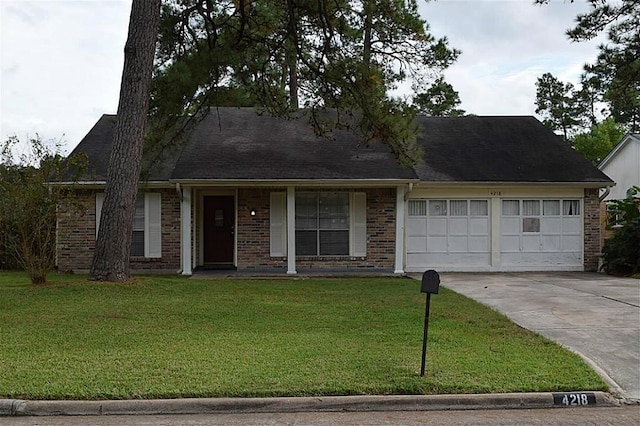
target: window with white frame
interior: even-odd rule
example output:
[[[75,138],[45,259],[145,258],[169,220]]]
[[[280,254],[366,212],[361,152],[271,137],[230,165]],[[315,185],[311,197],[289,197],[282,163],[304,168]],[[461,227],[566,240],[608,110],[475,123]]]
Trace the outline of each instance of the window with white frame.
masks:
[[[295,225],[292,231],[295,236],[295,248],[297,256],[340,256],[367,257],[367,247],[366,192],[307,192],[297,192],[295,198]],[[287,220],[287,194],[283,192],[271,192],[270,197],[270,257],[288,256],[287,237],[288,227]]]
[[[308,192],[296,194],[296,216],[295,227],[296,255],[303,256],[349,255],[349,193]]]
[[[131,257],[161,258],[161,245],[161,193],[138,193],[136,201],[130,253]],[[102,206],[104,199],[104,193],[96,193],[96,237],[100,221]]]

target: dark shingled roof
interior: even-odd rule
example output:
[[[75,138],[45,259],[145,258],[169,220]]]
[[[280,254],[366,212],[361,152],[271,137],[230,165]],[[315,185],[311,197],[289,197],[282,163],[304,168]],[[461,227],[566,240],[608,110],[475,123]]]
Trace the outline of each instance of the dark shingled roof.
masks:
[[[266,114],[258,115],[253,108],[221,108],[212,110],[208,116],[196,126],[175,167],[172,179],[276,180],[280,179],[295,180],[401,179],[417,179],[414,170],[399,165],[386,145],[378,143],[366,145],[361,143],[356,133],[348,131],[335,131],[331,138],[316,136],[307,118],[296,120],[286,120],[273,117]]]
[[[342,180],[418,180],[429,182],[460,182],[595,183],[610,184],[611,180],[533,117],[417,117],[422,131],[419,140],[425,152],[424,162],[412,169],[399,165],[386,145],[381,143],[362,144],[353,132],[342,130],[334,132],[332,139],[317,137],[306,118],[299,120],[285,120],[258,114],[251,108],[220,108],[214,110],[198,124],[183,146],[154,166],[145,178],[150,181],[179,180]],[[105,181],[115,119],[115,115],[103,115],[74,151],[87,153],[90,161],[90,180]]]
[[[534,117],[526,116],[466,116],[462,117],[418,117],[421,127],[420,141],[424,147],[425,162],[415,168],[421,181],[442,182],[516,182],[539,183],[559,182],[566,183],[601,183],[608,184],[612,182],[609,178]]]

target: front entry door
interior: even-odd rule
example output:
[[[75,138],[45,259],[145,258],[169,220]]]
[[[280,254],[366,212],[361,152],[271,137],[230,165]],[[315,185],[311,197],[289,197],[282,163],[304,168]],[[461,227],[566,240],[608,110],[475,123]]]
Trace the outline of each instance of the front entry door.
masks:
[[[203,255],[205,266],[233,266],[234,243],[235,209],[235,201],[233,196],[205,196],[203,203],[203,212],[204,216],[203,227]]]

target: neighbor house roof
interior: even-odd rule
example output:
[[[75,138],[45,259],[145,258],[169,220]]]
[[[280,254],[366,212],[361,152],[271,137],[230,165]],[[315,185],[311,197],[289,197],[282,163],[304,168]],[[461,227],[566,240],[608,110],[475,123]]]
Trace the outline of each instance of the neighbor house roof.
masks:
[[[412,169],[399,164],[384,143],[364,143],[355,132],[344,130],[334,131],[331,138],[316,136],[307,118],[285,120],[258,113],[252,108],[218,108],[212,110],[194,129],[185,142],[151,168],[145,178],[150,181],[200,182],[237,181],[311,181],[388,180],[445,183],[570,183],[607,186],[612,183],[609,178],[533,117],[417,117],[420,131],[418,141],[424,148],[424,161]],[[114,115],[103,115],[74,151],[88,154],[90,180],[105,181],[115,119]]]
[[[640,143],[640,133],[627,133],[621,140],[609,153],[601,162],[598,166],[600,169],[604,169],[609,163],[612,159],[616,157],[621,150],[628,144],[632,142]]]

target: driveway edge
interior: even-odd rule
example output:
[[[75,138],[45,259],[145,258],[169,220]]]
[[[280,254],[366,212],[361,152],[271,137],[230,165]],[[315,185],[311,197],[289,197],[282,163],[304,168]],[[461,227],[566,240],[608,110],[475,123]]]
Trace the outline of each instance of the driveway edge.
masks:
[[[558,402],[558,395],[589,395],[590,404],[583,406],[619,406],[620,401],[607,392],[572,392],[563,394],[545,393],[466,394],[448,395],[343,396],[309,397],[251,398],[199,398],[144,400],[68,401],[0,400],[0,416],[60,416],[138,415],[253,413],[373,411],[416,411],[453,410],[537,408],[565,407]]]

